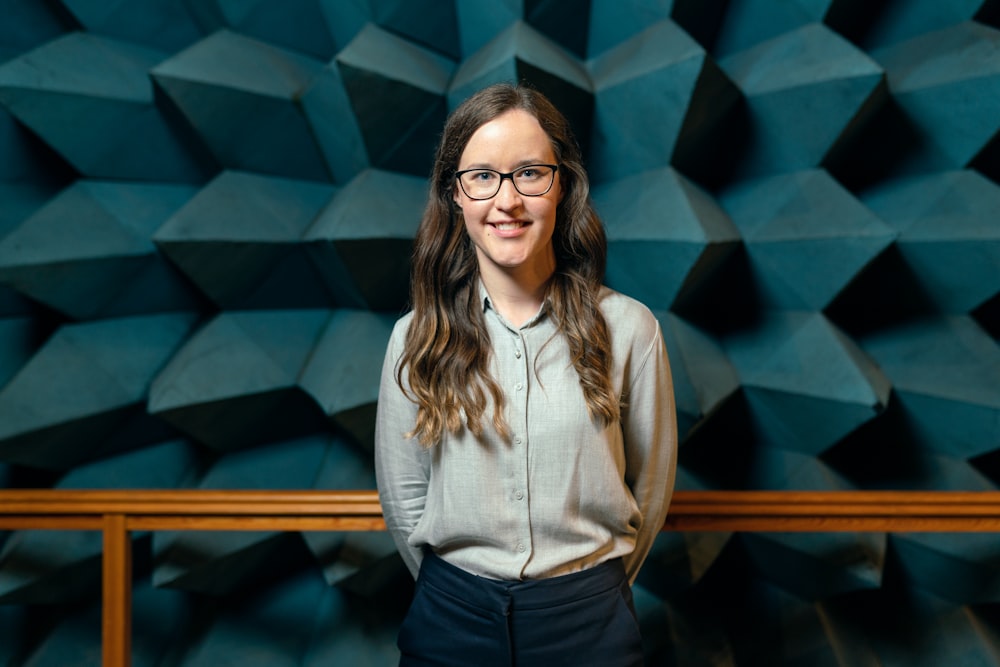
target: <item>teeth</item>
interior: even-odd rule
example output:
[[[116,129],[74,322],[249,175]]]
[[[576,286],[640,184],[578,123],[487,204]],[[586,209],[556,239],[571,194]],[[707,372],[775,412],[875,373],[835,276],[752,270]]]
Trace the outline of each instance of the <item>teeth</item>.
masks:
[[[512,222],[510,223],[498,223],[495,225],[498,230],[505,231],[510,231],[518,229],[523,225],[518,222]]]

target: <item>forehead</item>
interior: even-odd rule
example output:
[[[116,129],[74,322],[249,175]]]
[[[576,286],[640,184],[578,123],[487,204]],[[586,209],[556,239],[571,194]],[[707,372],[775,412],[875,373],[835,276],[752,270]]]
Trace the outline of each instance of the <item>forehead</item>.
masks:
[[[554,154],[550,138],[533,115],[523,109],[513,109],[482,125],[472,134],[463,151],[460,161],[462,168],[469,164],[486,165],[505,168],[528,161],[554,161]]]

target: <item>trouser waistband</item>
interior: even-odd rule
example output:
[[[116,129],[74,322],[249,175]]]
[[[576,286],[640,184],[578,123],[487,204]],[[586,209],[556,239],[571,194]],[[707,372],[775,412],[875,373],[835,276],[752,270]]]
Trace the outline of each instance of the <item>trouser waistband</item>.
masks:
[[[542,579],[518,581],[495,580],[475,575],[447,562],[428,549],[425,553],[419,574],[430,584],[445,590],[460,591],[467,603],[490,611],[514,609],[526,610],[553,607],[601,593],[622,585],[626,576],[622,560],[617,558],[578,572]]]

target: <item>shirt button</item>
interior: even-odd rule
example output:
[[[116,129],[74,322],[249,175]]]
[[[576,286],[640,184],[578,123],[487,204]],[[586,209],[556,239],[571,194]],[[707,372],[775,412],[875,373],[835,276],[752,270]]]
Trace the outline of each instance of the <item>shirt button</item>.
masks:
[[[521,391],[523,389],[523,385],[522,383],[518,383],[514,386],[517,391]]]
[[[514,355],[515,353],[515,357],[519,359],[521,358],[521,351],[518,349],[516,349]]]
[[[524,544],[519,544],[518,543],[517,548],[518,551],[523,553],[525,551],[525,547]]]
[[[522,443],[522,438],[518,436],[519,437],[515,437],[514,440],[515,444],[519,444],[518,445]]]
[[[524,495],[522,491],[517,491],[515,495],[516,499],[520,500],[524,498],[523,497]]]

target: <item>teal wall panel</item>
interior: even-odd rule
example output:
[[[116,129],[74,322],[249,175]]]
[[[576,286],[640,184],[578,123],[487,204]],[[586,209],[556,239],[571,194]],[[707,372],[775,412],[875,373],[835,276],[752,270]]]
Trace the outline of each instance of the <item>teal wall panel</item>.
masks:
[[[662,324],[675,378],[681,443],[678,488],[995,490],[1000,484],[1000,5],[996,0],[586,0],[499,0],[489,3],[419,0],[0,0],[0,471],[0,486],[67,488],[373,488],[372,441],[378,374],[392,323],[406,309],[410,252],[424,203],[433,150],[447,112],[478,87],[500,80],[525,80],[543,90],[567,113],[584,152],[610,244],[606,283],[649,304]],[[634,588],[649,664],[656,666],[1000,666],[998,541],[991,535],[888,534],[662,534]],[[164,533],[135,535],[134,665],[393,665],[395,636],[413,585],[385,533]],[[0,665],[99,665],[99,544],[91,534],[19,531],[0,534]]]

